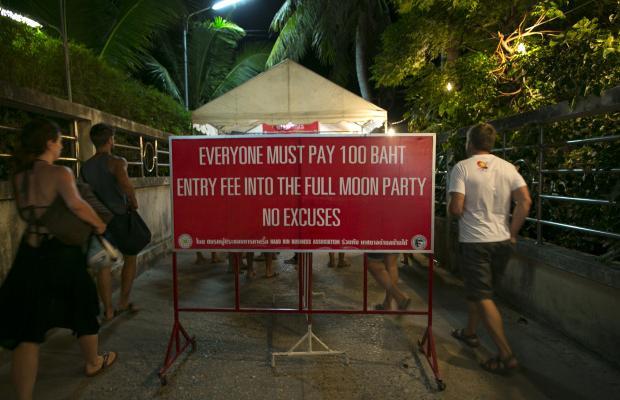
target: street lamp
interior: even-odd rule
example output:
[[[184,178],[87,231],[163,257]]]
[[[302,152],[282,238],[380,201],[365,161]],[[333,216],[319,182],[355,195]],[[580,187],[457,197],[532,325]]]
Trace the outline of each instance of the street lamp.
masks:
[[[189,108],[188,85],[188,61],[187,42],[187,38],[189,22],[190,18],[193,16],[211,9],[218,10],[223,8],[237,3],[242,0],[220,0],[211,6],[204,8],[189,14],[185,18],[184,22],[183,39],[184,63],[184,82],[185,88],[184,92],[185,107],[187,111]]]

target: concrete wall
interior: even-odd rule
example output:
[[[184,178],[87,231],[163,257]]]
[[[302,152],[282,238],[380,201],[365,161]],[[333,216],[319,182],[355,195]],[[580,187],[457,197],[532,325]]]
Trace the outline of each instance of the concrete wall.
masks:
[[[139,207],[139,212],[152,232],[152,242],[139,254],[139,265],[141,270],[151,260],[167,251],[171,248],[171,224],[169,182],[169,178],[131,178],[136,190]],[[9,185],[5,182],[0,182],[0,234],[0,283],[4,278],[9,270],[20,241],[25,225],[18,215]]]
[[[523,313],[555,329],[620,366],[620,319],[617,314],[620,309],[620,271],[617,267],[600,263],[595,257],[549,244],[537,245],[534,241],[523,239],[517,244],[516,253],[510,261],[499,282],[498,295],[504,300],[513,305]],[[436,218],[436,254],[441,266],[452,271],[456,271],[457,238],[454,230],[444,218]]]
[[[128,133],[161,140],[167,140],[169,133],[147,126],[76,103],[72,103],[65,100],[29,89],[18,87],[8,82],[0,80],[0,106],[5,106],[46,116],[56,117],[72,121],[77,141],[77,158],[82,162],[94,155],[94,147],[90,141],[88,133],[92,125],[102,122],[109,124]],[[169,177],[131,178],[137,190],[137,196],[140,208],[139,212],[152,231],[152,243],[138,256],[139,267],[145,265],[151,259],[170,249],[171,226],[169,184]],[[4,279],[11,265],[25,225],[18,216],[13,197],[12,189],[8,182],[0,181],[0,282]]]

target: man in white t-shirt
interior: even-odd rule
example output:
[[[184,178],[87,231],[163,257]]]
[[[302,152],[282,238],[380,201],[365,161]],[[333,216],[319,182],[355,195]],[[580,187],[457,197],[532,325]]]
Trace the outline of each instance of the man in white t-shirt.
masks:
[[[531,199],[526,183],[513,165],[491,153],[495,143],[496,131],[491,124],[479,124],[472,127],[467,133],[466,150],[469,158],[457,163],[450,175],[449,194],[450,192],[449,211],[451,215],[459,218],[459,231],[460,265],[467,293],[468,311],[468,327],[453,331],[452,336],[472,347],[479,347],[479,340],[476,334],[478,324],[481,318],[498,348],[499,354],[483,363],[482,367],[490,372],[503,373],[516,371],[519,364],[512,352],[505,334],[501,315],[493,300],[493,281],[498,272],[506,266],[518,233],[528,214],[531,204]],[[516,204],[510,220],[511,204],[513,200]]]

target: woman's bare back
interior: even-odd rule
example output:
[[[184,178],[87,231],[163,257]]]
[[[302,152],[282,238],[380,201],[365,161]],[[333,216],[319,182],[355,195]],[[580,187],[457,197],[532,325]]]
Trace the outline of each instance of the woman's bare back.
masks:
[[[34,207],[35,215],[38,219],[44,213],[46,209],[55,199],[59,193],[58,187],[60,180],[58,179],[60,171],[63,167],[50,164],[44,161],[35,161],[32,169],[16,174],[14,178],[14,184],[17,206],[20,210],[29,207]],[[23,187],[27,173],[28,177],[27,187]]]

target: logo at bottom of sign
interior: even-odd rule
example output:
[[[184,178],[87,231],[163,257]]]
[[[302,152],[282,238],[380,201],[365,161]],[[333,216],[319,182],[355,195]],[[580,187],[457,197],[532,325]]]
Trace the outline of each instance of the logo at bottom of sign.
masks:
[[[423,250],[427,248],[428,241],[426,237],[420,234],[413,237],[412,237],[411,241],[411,245],[413,249],[419,250]]]
[[[193,244],[193,240],[191,235],[187,234],[182,234],[177,238],[178,243],[181,248],[186,249],[191,248]]]

